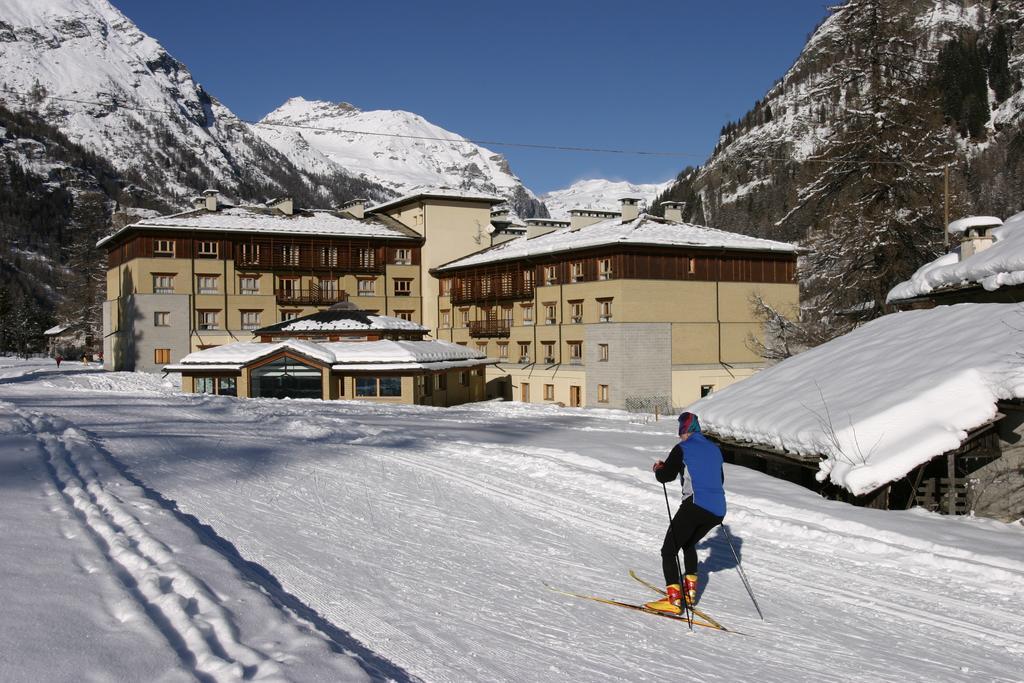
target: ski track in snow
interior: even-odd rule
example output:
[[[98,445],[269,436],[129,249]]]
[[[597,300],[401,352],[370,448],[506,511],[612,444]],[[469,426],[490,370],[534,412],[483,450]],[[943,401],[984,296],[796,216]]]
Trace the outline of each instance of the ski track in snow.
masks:
[[[234,543],[242,555],[269,568],[285,589],[399,667],[426,680],[653,680],[687,677],[726,681],[756,671],[761,680],[1019,680],[1024,661],[1024,626],[1020,618],[1024,581],[1022,557],[956,547],[954,540],[922,537],[914,525],[934,525],[934,516],[907,516],[904,526],[873,527],[874,512],[820,501],[802,489],[778,482],[778,494],[755,473],[729,467],[730,526],[768,622],[760,623],[738,578],[726,539],[714,534],[701,544],[704,607],[718,620],[753,637],[711,633],[688,638],[679,625],[551,594],[540,583],[635,602],[647,595],[626,573],[630,566],[658,584],[665,510],[663,496],[646,469],[671,440],[662,427],[641,428],[609,412],[542,411],[514,405],[445,410],[294,401],[248,401],[162,394],[129,381],[134,395],[94,390],[107,382],[49,375],[32,390],[25,381],[1,388],[5,399],[26,409],[76,421],[71,428],[55,417],[34,417],[64,494],[93,522],[117,536],[134,527],[114,494],[96,495],[116,472],[89,455],[88,434],[138,477]],[[231,638],[230,622],[211,595],[198,617],[211,626],[175,620],[175,635],[212,674],[273,665],[259,650]],[[143,537],[130,537],[123,566],[171,577],[170,583],[129,575],[137,585],[191,586],[186,592],[141,597],[183,604],[203,583],[185,581]]]

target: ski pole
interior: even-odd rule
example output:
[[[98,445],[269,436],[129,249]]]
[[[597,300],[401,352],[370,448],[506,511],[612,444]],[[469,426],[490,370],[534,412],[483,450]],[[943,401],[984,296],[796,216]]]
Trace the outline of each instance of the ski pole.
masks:
[[[762,621],[764,621],[764,617],[755,597],[751,587],[747,579],[734,545],[731,534],[727,526],[723,524],[722,527],[725,532],[727,539],[733,554],[736,561],[736,567],[743,583]]]
[[[666,485],[663,481],[663,489],[669,521],[669,528],[676,546],[680,551],[682,548],[675,533],[672,515]],[[689,605],[686,600],[685,594],[682,598],[683,609],[686,616],[690,631],[692,631],[693,621],[693,616]],[[683,581],[683,576],[682,569],[679,563],[678,550],[675,559],[679,578]]]

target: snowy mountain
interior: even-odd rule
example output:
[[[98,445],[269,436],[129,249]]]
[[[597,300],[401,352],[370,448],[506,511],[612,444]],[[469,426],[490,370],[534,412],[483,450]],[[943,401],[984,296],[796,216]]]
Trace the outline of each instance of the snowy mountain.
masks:
[[[868,318],[881,314],[886,292],[940,252],[943,229],[943,170],[950,166],[952,218],[972,214],[1010,215],[1023,208],[1019,188],[1024,180],[1024,159],[1018,150],[1023,141],[1024,3],[971,0],[847,0],[834,8],[812,35],[792,67],[744,117],[725,125],[714,153],[701,168],[680,174],[680,180],[660,198],[689,201],[691,219],[768,238],[803,241],[812,250],[803,270],[804,301],[816,309],[818,318],[838,321],[845,311],[862,310]]]
[[[641,197],[650,205],[656,197],[667,189],[673,183],[669,182],[653,184],[636,184],[625,181],[615,181],[603,179],[588,179],[575,182],[570,187],[549,192],[541,197],[552,218],[567,219],[569,211],[576,208],[590,208],[611,211],[616,211],[620,209],[619,199],[628,196]]]
[[[82,145],[161,194],[163,198],[177,204],[204,187],[215,186],[239,198],[255,200],[286,192],[323,205],[357,194],[384,197],[382,188],[344,177],[335,170],[318,172],[296,168],[257,136],[227,108],[199,85],[186,67],[106,0],[4,0],[0,23],[0,101],[11,109],[36,111],[74,142]]]
[[[406,194],[426,187],[447,187],[508,197],[514,211],[525,218],[544,214],[541,204],[513,173],[504,157],[428,121],[417,114],[398,110],[363,111],[345,102],[334,103],[293,97],[263,118],[252,130],[300,168],[316,173],[323,173],[338,169],[385,187],[397,194]]]

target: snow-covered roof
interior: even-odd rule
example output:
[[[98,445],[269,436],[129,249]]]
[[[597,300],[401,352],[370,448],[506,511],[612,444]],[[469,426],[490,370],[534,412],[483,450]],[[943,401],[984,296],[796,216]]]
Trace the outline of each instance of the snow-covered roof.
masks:
[[[302,340],[291,339],[275,343],[241,342],[224,345],[191,353],[176,364],[165,366],[164,371],[175,371],[209,369],[235,369],[283,351],[290,351],[337,369],[399,370],[404,369],[444,369],[448,367],[465,367],[495,362],[474,349],[441,340],[417,341],[360,341],[319,343]]]
[[[462,191],[445,188],[432,188],[432,189],[413,192],[377,205],[371,208],[370,212],[378,212],[397,207],[415,201],[426,199],[457,199],[494,204],[505,203],[507,199],[493,195],[466,191]]]
[[[515,239],[440,266],[437,270],[443,271],[491,263],[610,245],[646,245],[709,248],[796,253],[798,249],[794,244],[758,238],[697,225],[675,222],[644,214],[631,221],[623,221],[617,218],[600,222],[581,228],[564,227],[536,237]]]
[[[56,336],[61,334],[71,328],[73,326],[69,323],[67,324],[60,324],[50,328],[44,331],[44,336]]]
[[[333,308],[255,330],[255,334],[310,332],[351,331],[371,330],[380,331],[405,331],[426,332],[428,329],[417,323],[396,317],[371,314],[359,309],[337,309]]]
[[[291,215],[260,207],[243,206],[227,208],[218,211],[194,210],[153,218],[148,218],[120,229],[115,233],[100,240],[96,245],[100,246],[129,230],[185,230],[256,233],[386,239],[419,239],[416,235],[374,217],[357,219],[327,211],[298,211]]]
[[[971,432],[995,418],[998,400],[1024,398],[1024,365],[1018,355],[1024,348],[1024,314],[1016,304],[962,304],[889,314],[839,338],[791,358],[690,405],[707,431],[731,441],[746,442],[807,457],[824,456],[818,478],[828,478],[859,496],[903,476],[922,463],[960,446]]]
[[[918,269],[910,279],[893,287],[887,295],[887,303],[916,298],[945,290],[979,285],[988,291],[995,291],[1001,287],[1024,284],[1024,211],[1011,217],[1001,226],[992,231],[994,240],[991,246],[960,261],[958,253],[946,254]]]

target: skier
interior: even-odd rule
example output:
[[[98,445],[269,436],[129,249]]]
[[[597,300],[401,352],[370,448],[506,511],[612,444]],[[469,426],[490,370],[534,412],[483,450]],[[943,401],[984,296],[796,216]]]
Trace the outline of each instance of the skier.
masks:
[[[652,467],[657,480],[664,484],[672,481],[682,473],[683,500],[667,531],[661,551],[664,575],[667,587],[666,597],[644,605],[649,609],[677,614],[681,614],[682,598],[692,607],[697,600],[698,562],[696,546],[706,534],[721,523],[726,513],[726,504],[723,486],[724,481],[723,460],[720,449],[701,433],[697,415],[684,411],[679,417],[679,440],[665,461],[658,460]],[[683,549],[685,576],[682,581],[679,573],[678,554]]]

